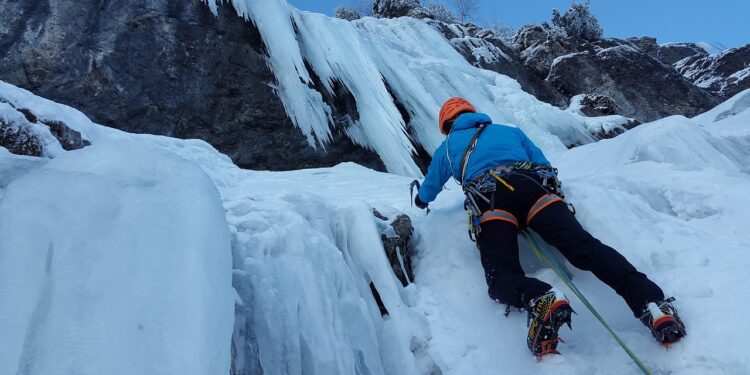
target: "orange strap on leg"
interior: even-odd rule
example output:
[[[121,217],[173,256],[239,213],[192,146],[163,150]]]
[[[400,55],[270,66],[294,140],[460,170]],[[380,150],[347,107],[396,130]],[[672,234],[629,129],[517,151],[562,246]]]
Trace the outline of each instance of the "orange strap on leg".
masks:
[[[514,215],[507,211],[496,209],[495,209],[484,212],[480,218],[480,224],[491,221],[499,220],[508,222],[514,225],[518,228],[519,227],[517,218]]]
[[[550,194],[545,194],[535,202],[535,204],[531,207],[527,216],[527,226],[533,218],[542,210],[548,206],[556,202],[563,202],[563,199],[556,195]]]

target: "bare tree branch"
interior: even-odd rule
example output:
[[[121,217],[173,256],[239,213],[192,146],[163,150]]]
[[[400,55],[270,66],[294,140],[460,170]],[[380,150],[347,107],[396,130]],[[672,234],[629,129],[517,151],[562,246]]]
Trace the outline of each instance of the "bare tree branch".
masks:
[[[349,0],[347,2],[349,6],[356,11],[359,15],[363,16],[373,16],[373,0]]]
[[[479,9],[479,0],[452,0],[453,3],[456,10],[456,13],[462,22],[465,22],[473,18],[475,14]]]

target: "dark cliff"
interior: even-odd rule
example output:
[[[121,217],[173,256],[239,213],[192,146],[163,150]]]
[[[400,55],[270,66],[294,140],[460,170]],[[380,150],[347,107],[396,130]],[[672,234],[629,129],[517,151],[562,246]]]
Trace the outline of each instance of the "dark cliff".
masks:
[[[114,2],[94,0],[71,1],[15,0],[0,0],[0,42],[0,79],[61,103],[80,109],[96,122],[130,132],[166,135],[181,138],[197,138],[205,140],[230,157],[242,168],[281,170],[333,165],[345,161],[352,161],[380,170],[385,168],[376,154],[353,144],[343,132],[334,132],[334,140],[324,148],[311,148],[302,132],[293,126],[273,88],[276,79],[266,63],[267,55],[258,31],[253,25],[237,15],[233,7],[224,2],[219,8],[218,16],[213,16],[204,2],[175,0]],[[336,115],[336,105],[347,101],[339,99],[339,103],[331,103]]]

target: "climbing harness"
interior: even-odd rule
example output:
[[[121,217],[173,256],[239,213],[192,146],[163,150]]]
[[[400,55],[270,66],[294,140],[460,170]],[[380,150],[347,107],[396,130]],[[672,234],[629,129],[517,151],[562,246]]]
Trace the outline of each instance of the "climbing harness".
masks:
[[[518,228],[520,228],[517,218],[508,212],[495,209],[494,195],[498,182],[513,193],[516,188],[506,181],[507,176],[514,175],[519,175],[529,179],[542,188],[550,196],[538,207],[530,213],[531,218],[542,209],[555,202],[564,200],[561,184],[557,176],[557,169],[550,166],[538,165],[528,161],[524,161],[505,166],[499,166],[482,174],[473,181],[466,181],[466,172],[471,156],[475,150],[480,136],[492,123],[488,121],[480,124],[465,150],[458,166],[458,175],[454,175],[454,165],[449,152],[449,144],[453,129],[447,134],[445,151],[453,179],[463,188],[465,196],[464,207],[467,213],[468,231],[469,238],[478,245],[478,239],[481,232],[481,223],[492,220],[502,220],[512,223]],[[476,202],[480,199],[489,205],[489,210],[483,212]],[[575,212],[572,204],[566,203],[574,214]]]
[[[464,204],[468,217],[469,237],[472,241],[477,242],[481,231],[481,223],[493,220],[502,220],[513,224],[520,229],[529,223],[531,219],[548,206],[556,202],[564,202],[571,208],[572,205],[564,201],[560,183],[556,176],[557,170],[551,166],[537,165],[530,162],[520,162],[510,165],[500,166],[488,171],[472,181],[465,182],[463,186],[466,197]],[[514,193],[516,188],[507,181],[508,176],[522,176],[532,181],[543,189],[547,194],[543,195],[530,209],[525,224],[521,225],[516,217],[509,212],[496,209],[494,192],[499,188],[505,188]],[[488,210],[482,211],[477,203],[480,199],[490,206]]]
[[[527,229],[523,229],[521,232],[522,235],[539,258],[550,266],[561,280],[569,287],[578,298],[604,327],[643,372],[645,375],[651,375],[651,372],[636,355],[615,332],[607,322],[603,318],[567,275],[562,271],[562,267],[545,247],[541,247],[534,238],[531,232]]]
[[[478,245],[478,239],[481,232],[481,223],[493,220],[502,220],[514,224],[517,228],[521,228],[517,218],[509,212],[495,209],[495,192],[499,183],[513,193],[516,189],[505,179],[509,176],[522,176],[530,180],[542,188],[547,194],[541,198],[530,210],[526,224],[539,212],[551,204],[559,201],[565,203],[574,215],[575,209],[572,204],[565,202],[561,184],[557,176],[557,169],[550,166],[535,164],[529,161],[523,161],[510,165],[499,166],[487,171],[472,181],[466,181],[466,172],[471,156],[475,150],[480,136],[492,123],[488,121],[480,124],[464,152],[458,166],[458,175],[454,175],[454,165],[449,152],[449,145],[453,129],[447,134],[445,150],[452,177],[463,189],[465,196],[464,206],[467,216],[469,238]],[[489,210],[483,212],[477,203],[481,199],[489,206]]]

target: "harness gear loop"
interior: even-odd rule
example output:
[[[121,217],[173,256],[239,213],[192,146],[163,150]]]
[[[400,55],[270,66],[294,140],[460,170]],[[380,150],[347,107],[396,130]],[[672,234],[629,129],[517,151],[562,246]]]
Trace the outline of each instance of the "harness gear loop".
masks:
[[[464,207],[466,210],[468,221],[468,233],[470,240],[478,244],[477,240],[481,231],[479,219],[481,213],[477,204],[472,195],[468,191],[466,194],[466,198],[464,202]],[[478,195],[484,199],[487,199],[480,194]]]
[[[468,221],[468,235],[471,241],[477,242],[479,234],[481,233],[481,228],[477,220],[477,216],[475,216],[470,208],[467,208],[466,210]]]

